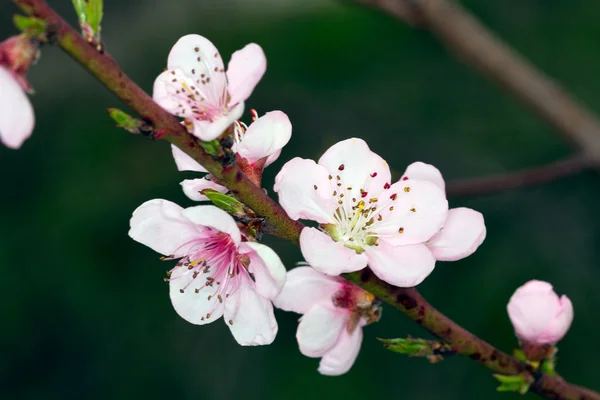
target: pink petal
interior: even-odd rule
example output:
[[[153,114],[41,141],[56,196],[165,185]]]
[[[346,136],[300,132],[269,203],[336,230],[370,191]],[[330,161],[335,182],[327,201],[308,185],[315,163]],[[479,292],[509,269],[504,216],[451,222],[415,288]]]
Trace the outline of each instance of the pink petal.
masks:
[[[135,240],[143,244],[164,255],[174,255],[177,257],[181,257],[187,254],[186,249],[182,246],[198,236],[201,229],[189,221],[183,213],[183,208],[172,202],[160,199],[155,199],[146,202],[137,208],[133,213],[130,223],[130,227],[129,236]]]
[[[343,284],[337,279],[321,273],[310,267],[297,267],[287,273],[285,283],[280,293],[273,301],[275,306],[286,311],[292,311],[301,314],[305,314],[316,304],[331,304],[333,295],[343,287]]]
[[[26,94],[21,87],[10,71],[0,66],[0,139],[4,145],[10,148],[16,149],[20,147],[25,140],[30,137],[33,130],[35,121],[33,108]]]
[[[335,346],[325,353],[322,358],[318,370],[322,375],[337,376],[344,374],[350,370],[358,355],[362,342],[363,335],[362,328],[358,327],[353,333],[349,333],[347,329],[343,329],[339,338]]]
[[[266,58],[261,47],[254,43],[250,43],[242,49],[235,52],[232,56],[227,68],[227,77],[229,84],[229,93],[231,97],[229,104],[234,105],[245,101],[250,95],[266,71]]]
[[[279,194],[279,201],[281,205],[292,219],[303,219],[314,220],[321,223],[334,223],[333,215],[337,205],[334,201],[328,177],[329,173],[326,169],[313,161],[296,157],[285,164],[275,179],[274,191]]]
[[[428,240],[440,230],[446,220],[448,209],[448,204],[444,191],[430,182],[414,180],[412,181],[400,181],[394,184],[380,195],[378,205],[381,209],[382,222],[378,222],[373,225],[373,230],[390,244],[397,245],[403,245],[421,243]]]
[[[343,273],[352,272],[363,269],[367,266],[367,255],[364,253],[358,254],[353,250],[345,247],[343,243],[334,241],[329,235],[315,228],[307,227],[302,230],[300,237],[300,245],[303,256],[308,263],[316,270],[326,274],[336,276]]]
[[[431,182],[437,185],[441,189],[445,192],[445,182],[440,171],[432,165],[421,162],[416,162],[408,166],[402,177],[402,180],[406,179],[407,177],[410,184],[410,180],[423,180]]]
[[[209,172],[190,156],[181,150],[175,145],[171,145],[172,149],[172,154],[174,158],[176,164],[179,171],[186,171],[205,172]]]
[[[169,70],[178,69],[188,76],[199,77],[204,73],[206,77],[210,77],[210,82],[204,85],[206,94],[214,95],[216,98],[210,100],[214,100],[221,97],[221,93],[226,90],[227,82],[225,72],[221,72],[224,68],[223,60],[215,46],[207,39],[199,35],[191,34],[182,37],[178,40],[169,53],[167,65]]]
[[[234,219],[229,214],[213,205],[202,205],[188,208],[182,211],[182,214],[192,222],[197,225],[204,227],[209,227],[230,235],[235,244],[239,245],[241,238],[241,233]]]
[[[449,210],[443,229],[430,240],[427,244],[436,259],[443,261],[455,261],[466,257],[472,254],[482,243],[486,235],[486,229],[482,214],[474,210],[467,208],[457,208]]]
[[[306,356],[311,357],[321,357],[335,345],[341,333],[345,328],[348,316],[346,312],[330,308],[326,308],[320,305],[315,305],[301,319],[296,335],[301,353]]]
[[[240,246],[240,253],[246,254],[251,260],[248,270],[253,275],[257,293],[266,298],[273,299],[279,294],[286,280],[286,270],[279,256],[268,246],[254,242],[243,242]]]
[[[240,344],[246,346],[266,345],[272,343],[278,331],[278,326],[273,313],[273,307],[270,301],[262,296],[248,284],[242,284],[225,302],[225,311],[224,318],[232,333],[236,341]]]
[[[168,112],[172,114],[176,114],[179,110],[179,106],[180,102],[172,95],[170,89],[169,91],[169,86],[172,78],[170,77],[171,73],[168,71],[163,71],[154,81],[152,97],[155,102]]]
[[[191,200],[200,201],[205,201],[209,199],[206,196],[201,194],[200,192],[205,189],[212,189],[217,191],[221,193],[225,193],[229,190],[226,187],[222,186],[211,180],[206,177],[202,177],[204,178],[200,178],[189,180],[185,180],[180,183],[182,187],[183,191]]]
[[[340,177],[341,187],[336,186],[338,182],[336,179],[332,180],[332,186],[331,190],[344,190],[347,197],[361,199],[361,188],[368,193],[367,198],[375,197],[384,189],[384,185],[389,184],[391,180],[391,176],[388,164],[378,155],[370,150],[368,146],[362,139],[352,138],[335,144],[327,150],[319,160],[318,164],[324,166],[334,178]]]
[[[241,143],[237,147],[237,153],[252,164],[261,159],[275,154],[279,154],[282,148],[289,142],[292,132],[292,126],[286,114],[280,111],[273,111],[266,114],[251,124],[243,136]],[[272,162],[276,160],[271,158],[268,161]]]
[[[194,272],[185,267],[177,267],[173,271],[170,277],[169,286],[169,292],[173,307],[179,315],[187,321],[193,324],[202,325],[210,323],[216,320],[222,316],[224,312],[224,306],[218,299],[217,292],[219,288],[217,285],[209,286],[205,286],[206,275],[194,279]],[[201,289],[196,293],[195,289]]]
[[[384,241],[380,240],[378,246],[370,246],[366,248],[366,252],[370,268],[379,278],[392,285],[399,287],[412,287],[417,285],[423,281],[433,270],[435,266],[435,259],[427,247],[423,244],[419,244],[400,246],[393,246]]]
[[[192,133],[201,140],[206,141],[210,141],[215,139],[222,135],[233,123],[241,117],[244,111],[244,104],[240,103],[232,109],[225,115],[219,117],[213,121],[199,120],[194,119],[193,122],[194,129]]]
[[[541,344],[554,343],[562,338],[568,329],[572,320],[573,312],[571,302],[565,297],[559,298],[549,283],[540,281],[531,281],[517,289],[511,298],[507,306],[508,313],[517,335],[520,339],[530,343]]]

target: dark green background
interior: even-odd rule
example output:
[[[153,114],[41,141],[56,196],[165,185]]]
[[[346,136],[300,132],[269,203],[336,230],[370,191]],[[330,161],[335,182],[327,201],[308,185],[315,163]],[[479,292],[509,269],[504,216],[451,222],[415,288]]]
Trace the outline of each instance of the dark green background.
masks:
[[[36,131],[19,152],[1,148],[0,247],[0,398],[19,399],[117,398],[244,399],[517,399],[519,395],[496,393],[491,372],[468,359],[452,358],[436,365],[384,351],[375,337],[427,336],[425,330],[387,307],[380,323],[366,327],[363,348],[353,369],[343,377],[321,377],[316,371],[318,360],[301,356],[294,338],[298,315],[279,312],[280,332],[273,346],[244,348],[237,345],[222,321],[200,328],[183,321],[172,309],[162,274],[171,266],[158,260],[158,255],[127,237],[129,215],[141,203],[152,198],[167,198],[187,207],[194,204],[180,192],[179,181],[190,176],[176,171],[167,143],[155,143],[114,128],[103,109],[122,105],[61,51],[49,47],[29,76],[35,89]],[[265,176],[265,187],[271,191],[273,177],[285,161],[295,156],[315,158],[336,141],[354,136],[363,138],[391,164],[396,179],[410,162],[420,160],[437,165],[448,179],[479,176],[547,163],[571,153],[572,149],[549,127],[455,59],[427,32],[415,30],[376,12],[323,0],[263,1],[142,1],[106,0],[105,45],[132,78],[148,91],[165,64],[169,49],[180,36],[195,32],[210,38],[225,56],[253,40],[265,49],[269,69],[247,104],[261,113],[277,109],[287,112],[295,128],[292,140]],[[555,183],[488,196],[449,199],[452,205],[473,207],[485,214],[489,235],[480,249],[469,259],[441,264],[419,288],[429,301],[459,323],[507,352],[517,345],[504,307],[515,288],[532,278],[550,281],[574,302],[575,318],[570,332],[560,344],[558,371],[568,380],[600,390],[598,338],[600,299],[599,210],[600,180],[595,172],[587,172]],[[595,0],[471,0],[464,3],[486,24],[594,109],[600,107],[600,3]],[[278,240],[268,239],[290,268],[301,256],[296,247]],[[0,38],[13,33],[9,20],[15,8],[6,0],[0,6]],[[50,1],[73,21],[69,0]]]

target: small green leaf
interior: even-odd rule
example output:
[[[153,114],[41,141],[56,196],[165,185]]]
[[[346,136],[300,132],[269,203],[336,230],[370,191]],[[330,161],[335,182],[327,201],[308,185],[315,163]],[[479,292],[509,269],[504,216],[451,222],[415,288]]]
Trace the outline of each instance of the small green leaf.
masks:
[[[240,217],[246,215],[245,205],[233,197],[219,192],[212,189],[203,189],[200,193],[208,197],[211,202],[216,206],[230,214]]]
[[[427,357],[431,363],[442,360],[444,356],[455,354],[450,345],[444,343],[422,339],[404,338],[398,338],[396,339],[377,339],[383,343],[385,348],[396,353],[406,354],[410,356]]]
[[[512,376],[497,374],[492,375],[500,382],[500,386],[497,387],[497,391],[502,392],[519,392],[520,394],[524,394],[528,391],[532,381],[523,375],[512,375]]]
[[[132,117],[126,113],[118,109],[114,108],[109,108],[108,111],[111,118],[117,123],[117,127],[122,128],[132,133],[140,133],[140,128],[146,124],[139,120]]]
[[[101,27],[101,23],[103,16],[103,0],[89,0],[87,7],[87,22],[90,26],[97,38],[99,38],[100,34]]]
[[[85,0],[72,0],[73,4],[74,7],[79,20],[80,24],[83,24],[87,22],[87,4]]]
[[[220,143],[217,139],[212,141],[204,142],[200,142],[201,147],[209,154],[212,155],[218,155],[219,153],[220,147]]]
[[[45,32],[47,27],[47,23],[43,20],[33,17],[27,17],[17,14],[13,18],[13,22],[17,28],[31,37],[35,37],[39,36]]]

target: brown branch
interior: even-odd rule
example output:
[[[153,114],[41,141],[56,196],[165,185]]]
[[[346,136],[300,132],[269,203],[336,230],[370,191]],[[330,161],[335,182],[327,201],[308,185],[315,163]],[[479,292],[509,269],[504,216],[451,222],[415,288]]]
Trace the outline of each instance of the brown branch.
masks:
[[[343,0],[358,3],[380,9],[397,18],[413,24],[421,25],[429,30],[453,52],[467,64],[478,70],[528,107],[577,146],[584,156],[594,165],[600,165],[600,122],[594,114],[543,73],[510,48],[481,24],[478,20],[462,7],[451,0]]]
[[[303,224],[290,219],[282,208],[267,196],[261,188],[253,184],[234,164],[222,166],[220,160],[206,153],[194,137],[186,132],[175,118],[166,112],[126,76],[109,54],[98,52],[95,47],[91,46],[43,0],[13,0],[27,14],[44,20],[56,29],[58,44],[69,54],[148,123],[153,125],[155,138],[163,138],[176,145],[202,165],[243,202],[266,220],[266,232],[297,243]],[[380,280],[367,269],[361,272],[349,274],[345,277],[404,313],[440,338],[448,342],[456,352],[468,356],[496,372],[506,374],[530,373],[525,364],[495,348],[464,329],[428,304],[414,288],[406,289],[395,288]],[[559,399],[600,400],[600,395],[570,384],[559,378],[536,373],[530,376],[535,380],[531,390],[548,398]]]
[[[469,178],[449,182],[446,186],[447,195],[452,196],[460,196],[489,194],[497,192],[542,184],[579,173],[589,167],[588,160],[579,155],[577,155],[550,164],[514,172],[478,178]]]

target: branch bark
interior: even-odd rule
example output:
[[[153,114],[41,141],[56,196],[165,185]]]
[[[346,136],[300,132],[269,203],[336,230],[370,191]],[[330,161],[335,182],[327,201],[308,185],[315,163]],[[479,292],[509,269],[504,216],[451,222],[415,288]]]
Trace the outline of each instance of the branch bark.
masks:
[[[600,166],[600,122],[595,115],[555,82],[504,43],[461,6],[451,0],[343,0],[365,5],[382,10],[394,17],[415,25],[420,25],[429,30],[459,58],[480,72],[533,111],[575,145],[585,157],[595,166]]]
[[[27,14],[44,20],[56,28],[58,45],[70,55],[148,123],[154,127],[155,137],[165,139],[179,147],[202,165],[243,202],[266,220],[265,232],[293,242],[297,244],[303,225],[290,219],[282,208],[259,187],[255,185],[233,164],[223,166],[220,161],[205,152],[194,137],[187,132],[176,119],[161,108],[140,88],[128,78],[108,53],[101,53],[91,46],[43,0],[12,0],[20,9]],[[531,372],[526,364],[498,350],[469,332],[442,314],[426,302],[415,288],[403,289],[393,287],[378,279],[369,269],[346,275],[346,278],[401,311],[441,339],[449,343],[457,353],[467,356],[494,371],[503,374],[529,373],[535,381],[530,390],[551,399],[582,400],[600,400],[600,395],[568,383],[560,378]]]
[[[527,187],[549,182],[578,173],[589,167],[589,161],[582,156],[577,155],[550,164],[514,172],[478,178],[463,179],[449,182],[446,186],[447,195],[454,196],[480,195],[515,189],[523,187]]]

